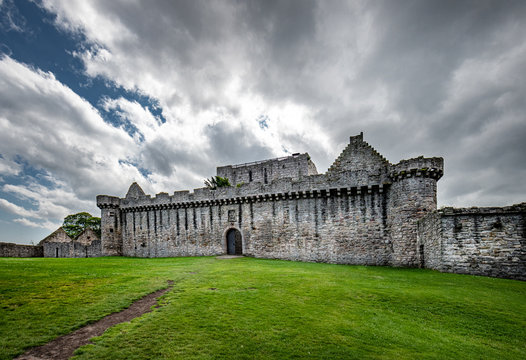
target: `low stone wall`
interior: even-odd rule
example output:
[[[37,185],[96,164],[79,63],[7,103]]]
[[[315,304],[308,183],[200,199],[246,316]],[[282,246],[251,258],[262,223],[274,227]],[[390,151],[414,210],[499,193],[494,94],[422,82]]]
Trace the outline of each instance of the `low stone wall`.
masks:
[[[43,251],[43,246],[23,245],[11,243],[6,243],[0,242],[0,257],[44,257]]]
[[[75,258],[98,257],[102,256],[101,249],[101,240],[93,240],[91,244],[85,245],[75,241],[67,242],[47,242],[43,244],[43,257],[66,258]]]
[[[479,275],[526,280],[526,203],[505,207],[477,208],[445,208],[429,214],[418,222],[417,241],[421,266],[439,271]]]

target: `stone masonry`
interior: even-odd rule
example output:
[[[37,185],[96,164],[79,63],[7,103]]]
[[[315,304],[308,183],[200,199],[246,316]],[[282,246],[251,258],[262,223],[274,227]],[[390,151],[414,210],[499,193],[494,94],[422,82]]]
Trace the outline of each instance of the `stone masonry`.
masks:
[[[124,198],[104,195],[97,196],[97,204],[101,209],[102,255],[114,255],[143,257],[202,256],[226,254],[243,254],[252,257],[347,264],[423,267],[444,271],[521,279],[526,280],[525,258],[526,218],[524,204],[507,208],[437,209],[437,182],[443,174],[443,159],[418,157],[392,164],[367,143],[362,134],[350,137],[349,143],[325,174],[319,174],[308,153],[250,163],[217,167],[217,175],[228,178],[232,186],[215,189],[201,188],[192,191],[177,191],[172,194],[160,193],[153,197],[145,194],[138,184],[133,183]]]
[[[418,157],[392,164],[364,141],[362,134],[350,137],[349,143],[325,174],[319,174],[307,153],[249,163],[217,167],[217,176],[228,178],[232,186],[215,189],[201,188],[192,191],[176,191],[172,194],[160,193],[153,197],[146,195],[137,183],[132,184],[124,198],[104,195],[97,196],[97,204],[101,209],[101,239],[91,230],[86,231],[76,239],[72,239],[60,228],[35,246],[0,243],[0,256],[28,257],[33,256],[59,257],[133,256],[140,257],[206,256],[227,254],[279,259],[347,264],[423,267],[442,271],[526,280],[526,203],[502,208],[437,209],[437,182],[443,174],[443,159]]]
[[[0,242],[0,257],[43,257],[43,246],[23,245],[11,243]]]
[[[89,229],[84,230],[76,239],[71,238],[61,227],[55,231],[40,242],[38,245],[43,248],[43,257],[68,258],[97,257],[102,256],[101,249],[101,241],[98,235],[93,230]]]
[[[436,182],[443,174],[443,159],[418,157],[393,165],[363,140],[363,134],[349,138],[350,142],[325,174],[318,174],[308,154],[295,154],[291,156],[252,163],[219,167],[216,175],[227,177],[233,186],[215,189],[202,188],[192,191],[177,191],[170,195],[162,192],[154,197],[145,194],[137,183],[132,184],[125,198],[102,195],[97,196],[97,203],[101,210],[102,254],[145,257],[196,256],[227,254],[230,240],[239,239],[238,249],[242,254],[255,257],[348,264],[419,266],[416,239],[416,221],[427,213],[436,210]]]
[[[23,245],[0,242],[0,257],[43,257],[66,258],[97,257],[102,256],[101,247],[101,241],[97,233],[90,229],[84,230],[77,238],[73,239],[60,227],[41,241],[36,245]]]
[[[420,262],[426,267],[441,271],[518,279],[526,280],[526,202],[508,207],[466,208],[461,209],[445,208],[427,215],[418,222],[418,245]]]

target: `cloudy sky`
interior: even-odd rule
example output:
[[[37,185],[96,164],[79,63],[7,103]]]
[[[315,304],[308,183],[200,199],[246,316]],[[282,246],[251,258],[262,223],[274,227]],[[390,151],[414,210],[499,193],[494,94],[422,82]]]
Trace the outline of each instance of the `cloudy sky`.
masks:
[[[446,173],[439,183],[439,206],[508,205],[526,200],[526,1],[404,1],[252,1],[0,0],[0,242],[36,243],[60,225],[64,216],[81,210],[100,215],[94,201],[97,194],[124,196],[131,182],[136,181],[150,194],[201,187],[204,178],[214,175],[218,165],[246,162],[308,151],[320,172],[325,172],[351,137],[363,131],[365,139],[393,163],[415,156],[444,156]]]

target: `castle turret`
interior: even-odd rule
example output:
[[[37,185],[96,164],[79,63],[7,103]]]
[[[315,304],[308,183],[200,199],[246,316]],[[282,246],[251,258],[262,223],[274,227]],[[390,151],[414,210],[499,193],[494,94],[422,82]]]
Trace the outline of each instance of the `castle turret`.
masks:
[[[122,254],[121,216],[120,205],[120,199],[116,197],[104,195],[99,195],[97,198],[97,205],[101,210],[101,238],[102,256],[121,256]]]
[[[391,262],[392,266],[418,266],[417,241],[417,221],[430,211],[436,210],[437,204],[437,182],[443,174],[443,158],[439,157],[427,158],[419,157],[407,160],[403,160],[397,164],[391,166],[390,177],[392,184],[390,190],[388,213],[388,223],[390,230],[390,236],[393,250]]]

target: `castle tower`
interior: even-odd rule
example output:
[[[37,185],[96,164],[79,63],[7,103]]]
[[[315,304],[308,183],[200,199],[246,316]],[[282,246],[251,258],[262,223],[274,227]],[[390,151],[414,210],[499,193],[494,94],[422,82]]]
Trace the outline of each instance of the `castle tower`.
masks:
[[[411,267],[418,266],[417,231],[417,220],[437,208],[437,182],[443,174],[443,158],[439,157],[427,158],[420,157],[402,161],[391,167],[390,177],[392,182],[388,204],[388,223],[390,230],[390,239],[393,251],[390,265],[397,266],[406,266]]]
[[[120,199],[117,197],[103,195],[99,195],[97,198],[97,205],[101,210],[101,238],[102,256],[121,256],[122,254],[121,216],[120,205]]]

